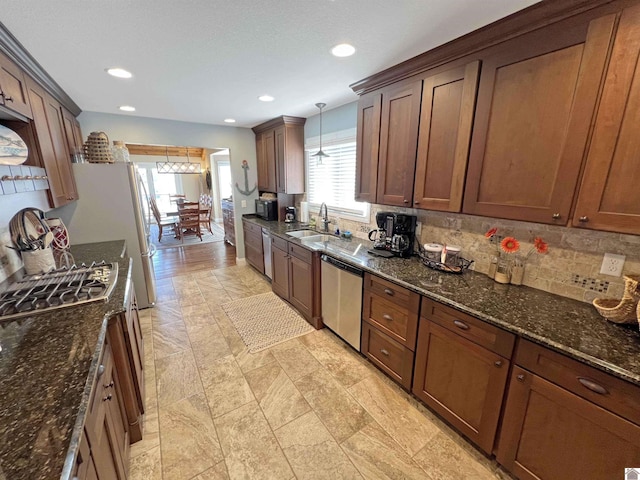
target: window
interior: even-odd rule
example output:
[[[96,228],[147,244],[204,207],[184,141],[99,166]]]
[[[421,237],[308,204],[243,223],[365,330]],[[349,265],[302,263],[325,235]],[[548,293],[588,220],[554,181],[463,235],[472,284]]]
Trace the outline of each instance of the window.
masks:
[[[305,150],[307,169],[307,200],[312,208],[318,207],[323,201],[335,213],[343,217],[364,221],[368,221],[369,211],[369,203],[355,201],[356,145],[354,136],[340,139],[333,135],[334,139],[329,138],[326,142],[323,135],[323,151],[330,157],[323,157],[322,162],[312,155],[318,151],[319,143],[316,139],[307,143]]]

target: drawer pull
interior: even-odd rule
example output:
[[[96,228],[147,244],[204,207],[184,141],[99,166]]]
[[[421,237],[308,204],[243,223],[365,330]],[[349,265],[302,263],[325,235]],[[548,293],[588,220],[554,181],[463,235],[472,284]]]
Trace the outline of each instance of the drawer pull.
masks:
[[[387,288],[385,288],[384,291],[387,295],[392,296],[394,296],[394,291]]]
[[[103,385],[104,388],[107,389],[105,388],[110,388],[114,386],[114,382],[112,381],[108,384]]]
[[[605,395],[609,393],[607,389],[590,379],[583,377],[577,377],[577,380],[586,388],[598,394]]]
[[[459,328],[464,330],[468,330],[470,327],[465,323],[459,320],[454,320],[453,322],[455,326]]]
[[[106,401],[111,401],[112,398],[112,394],[108,394],[108,395],[102,398],[103,402]]]
[[[386,356],[389,356],[389,352],[385,349],[381,349],[380,352]]]
[[[523,374],[518,374],[520,375],[516,375],[518,376],[516,377],[519,382],[524,382],[525,378],[525,375]]]
[[[384,319],[388,321],[393,321],[393,319],[390,315],[386,314],[383,315],[383,319]]]
[[[500,360],[494,362],[494,365],[499,368],[500,367],[502,366],[503,362]]]

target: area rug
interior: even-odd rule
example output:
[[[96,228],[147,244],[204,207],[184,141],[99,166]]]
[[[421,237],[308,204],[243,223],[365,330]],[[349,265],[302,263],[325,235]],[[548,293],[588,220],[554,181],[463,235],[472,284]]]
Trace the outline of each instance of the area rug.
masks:
[[[202,242],[196,235],[189,235],[184,237],[184,243],[179,239],[174,238],[174,234],[169,227],[164,227],[162,239],[158,243],[158,229],[157,225],[153,224],[150,226],[151,234],[151,240],[157,249],[173,248],[183,246],[185,247],[195,245],[199,245],[216,242],[220,242],[224,240],[224,232],[222,228],[215,224],[212,224],[212,229],[213,233],[211,233],[206,229],[202,231]]]
[[[250,353],[255,353],[293,338],[304,335],[313,331],[313,327],[291,307],[272,292],[261,294],[236,300],[222,305],[222,307],[235,327],[244,342],[247,346]]]

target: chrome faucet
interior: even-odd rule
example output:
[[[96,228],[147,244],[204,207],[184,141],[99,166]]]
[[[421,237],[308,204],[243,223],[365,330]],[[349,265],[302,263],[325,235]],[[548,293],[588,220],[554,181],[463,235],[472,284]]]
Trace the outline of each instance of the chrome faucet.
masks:
[[[328,232],[329,231],[328,226],[330,222],[329,222],[327,210],[327,206],[325,202],[322,202],[318,215],[322,220],[322,222],[324,226],[324,232]],[[324,214],[323,216],[322,212],[324,206]]]

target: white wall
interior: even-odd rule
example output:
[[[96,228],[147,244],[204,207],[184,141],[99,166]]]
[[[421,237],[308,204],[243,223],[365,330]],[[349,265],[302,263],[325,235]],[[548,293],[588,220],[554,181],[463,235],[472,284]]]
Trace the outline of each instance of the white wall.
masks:
[[[244,191],[244,171],[241,166],[244,159],[248,162],[249,190],[257,183],[255,136],[251,129],[154,119],[127,115],[106,114],[93,112],[83,112],[78,118],[85,138],[91,131],[105,131],[111,140],[122,140],[133,143],[202,147],[207,148],[229,148],[232,178]],[[244,250],[242,222],[241,214],[254,213],[255,209],[254,200],[258,195],[257,189],[249,196],[242,195],[234,188],[236,248],[238,258],[244,258]],[[246,200],[246,207],[242,207],[241,200]]]

